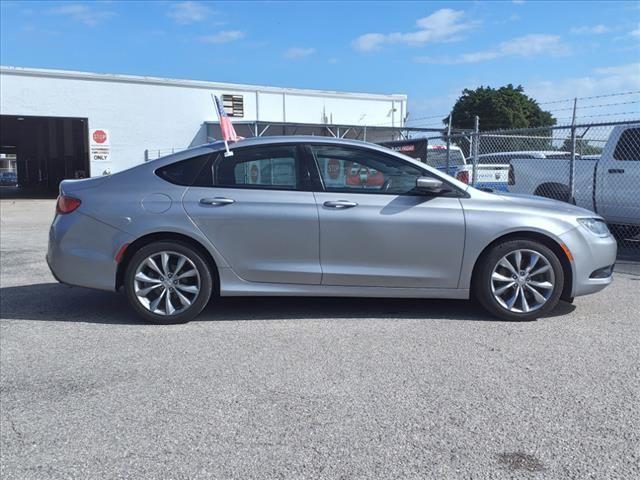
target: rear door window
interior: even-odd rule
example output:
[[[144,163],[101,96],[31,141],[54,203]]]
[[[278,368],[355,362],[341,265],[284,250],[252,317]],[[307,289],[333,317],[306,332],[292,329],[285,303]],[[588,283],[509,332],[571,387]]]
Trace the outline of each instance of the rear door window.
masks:
[[[287,190],[295,190],[301,188],[301,168],[295,145],[286,145],[280,146],[276,146],[235,149],[233,157],[225,157],[221,154],[214,164],[214,186],[236,188],[249,188]]]

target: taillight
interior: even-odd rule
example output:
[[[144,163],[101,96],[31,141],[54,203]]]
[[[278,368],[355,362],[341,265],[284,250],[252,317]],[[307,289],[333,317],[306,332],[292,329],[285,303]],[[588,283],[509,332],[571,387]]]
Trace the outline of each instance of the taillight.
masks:
[[[508,185],[515,185],[515,175],[513,167],[514,166],[510,164],[509,166],[508,175]]]
[[[80,206],[81,202],[79,199],[65,195],[59,195],[57,199],[56,209],[59,214],[67,214],[72,212]]]
[[[457,180],[458,180],[464,183],[469,184],[469,172],[466,170],[460,170],[456,175]]]

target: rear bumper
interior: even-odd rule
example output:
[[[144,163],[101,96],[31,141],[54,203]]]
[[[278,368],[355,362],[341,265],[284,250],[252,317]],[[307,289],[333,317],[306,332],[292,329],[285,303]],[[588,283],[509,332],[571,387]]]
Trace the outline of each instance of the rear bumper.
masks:
[[[124,232],[96,220],[79,212],[75,212],[65,215],[57,215],[52,224],[49,233],[49,242],[46,257],[47,263],[54,277],[62,283],[96,289],[114,291],[116,284],[117,263],[114,258],[121,246],[132,241],[132,237]]]
[[[617,244],[613,236],[598,237],[578,227],[560,236],[561,240],[565,243],[571,252],[574,259],[573,264],[573,280],[572,297],[580,296],[595,293],[603,289],[612,282],[612,275],[601,278],[592,278],[591,275],[596,271],[611,266],[615,263],[617,252]]]

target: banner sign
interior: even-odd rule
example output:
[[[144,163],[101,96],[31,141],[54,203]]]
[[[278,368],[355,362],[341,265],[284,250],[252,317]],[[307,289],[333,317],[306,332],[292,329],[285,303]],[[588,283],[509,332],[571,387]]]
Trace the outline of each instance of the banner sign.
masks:
[[[419,139],[405,140],[398,141],[380,142],[379,145],[386,147],[390,149],[404,154],[412,158],[424,163],[427,156],[427,150],[428,140],[424,138]]]

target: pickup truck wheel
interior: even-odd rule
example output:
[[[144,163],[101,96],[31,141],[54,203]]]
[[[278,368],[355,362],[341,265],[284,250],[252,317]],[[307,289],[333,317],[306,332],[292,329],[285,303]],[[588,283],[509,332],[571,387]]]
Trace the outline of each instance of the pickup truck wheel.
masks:
[[[506,241],[495,246],[481,259],[473,281],[473,290],[480,304],[489,312],[499,318],[512,321],[521,321],[534,320],[550,312],[558,303],[563,289],[564,279],[562,266],[556,255],[547,246],[535,241],[522,239]]]
[[[124,285],[127,296],[131,305],[142,318],[149,322],[168,325],[188,322],[197,316],[207,304],[211,296],[213,283],[209,266],[199,253],[189,246],[179,242],[160,241],[144,246],[134,254],[126,269]]]
[[[534,195],[561,201],[566,202],[570,202],[570,190],[568,186],[563,184],[553,183],[549,183],[547,184],[543,184],[537,187],[534,193]]]

